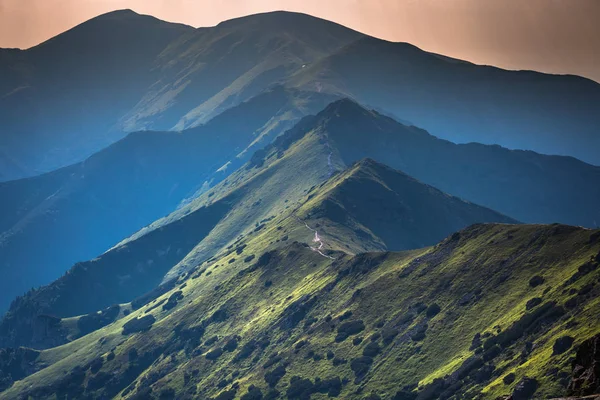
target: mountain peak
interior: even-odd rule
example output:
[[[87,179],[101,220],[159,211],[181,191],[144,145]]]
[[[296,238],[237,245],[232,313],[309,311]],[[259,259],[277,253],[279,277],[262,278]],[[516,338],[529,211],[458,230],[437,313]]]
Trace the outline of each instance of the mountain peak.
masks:
[[[323,116],[327,115],[346,116],[344,115],[360,114],[365,115],[369,114],[373,114],[373,112],[364,107],[360,104],[354,100],[349,98],[343,98],[329,104],[319,115]]]
[[[122,18],[135,16],[139,16],[141,15],[131,9],[119,9],[102,14],[98,15],[95,19]]]

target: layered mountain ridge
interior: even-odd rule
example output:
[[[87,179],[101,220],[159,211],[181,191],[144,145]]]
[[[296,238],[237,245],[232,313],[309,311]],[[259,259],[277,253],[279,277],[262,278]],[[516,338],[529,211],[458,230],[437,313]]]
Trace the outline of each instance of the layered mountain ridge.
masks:
[[[280,12],[261,14],[231,20],[210,28],[194,28],[163,22],[127,10],[98,17],[29,50],[0,49],[0,99],[3,136],[0,145],[0,178],[6,180],[35,175],[80,161],[133,131],[144,130],[181,130],[205,123],[225,110],[250,99],[276,84],[337,97],[350,97],[373,108],[400,116],[440,137],[457,142],[478,142],[551,154],[571,155],[598,166],[600,162],[592,150],[598,145],[594,127],[598,125],[595,107],[600,98],[600,84],[579,77],[549,75],[524,71],[508,71],[473,64],[426,52],[405,43],[392,43],[369,37],[339,25],[303,14]]]
[[[198,29],[163,22],[128,10],[105,14],[30,50],[0,50],[0,129],[9,128],[0,141],[0,188],[0,313],[13,300],[0,321],[0,399],[99,399],[316,400],[330,398],[365,400],[507,400],[585,398],[600,392],[600,229],[600,168],[575,158],[595,163],[600,86],[583,78],[496,69],[429,53],[405,43],[386,42],[309,15],[284,12],[257,14]]]
[[[14,297],[33,287],[48,283],[59,277],[73,263],[93,258],[146,225],[172,211],[188,199],[195,196],[221,180],[251,157],[254,148],[262,147],[305,113],[315,113],[327,103],[327,97],[276,87],[255,98],[228,110],[205,125],[178,133],[164,132],[141,132],[133,133],[81,163],[37,177],[0,184],[0,195],[3,199],[3,210],[0,214],[0,270],[5,278],[0,285],[0,309],[4,309]]]

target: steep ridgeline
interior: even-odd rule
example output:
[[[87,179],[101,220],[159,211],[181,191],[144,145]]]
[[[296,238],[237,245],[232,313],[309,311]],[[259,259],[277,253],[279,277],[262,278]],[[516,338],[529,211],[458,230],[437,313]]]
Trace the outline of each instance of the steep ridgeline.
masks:
[[[447,195],[394,170],[371,161],[364,161],[353,166],[347,171],[330,177],[331,171],[343,166],[326,141],[322,131],[313,129],[314,117],[307,117],[294,128],[254,155],[249,163],[233,173],[216,186],[169,215],[148,226],[95,260],[77,265],[62,278],[50,285],[31,292],[15,301],[0,325],[0,339],[3,346],[23,345],[42,348],[70,340],[71,333],[59,319],[52,329],[48,328],[46,315],[64,318],[95,312],[115,304],[128,302],[154,288],[161,282],[167,285],[208,260],[231,253],[241,257],[245,241],[260,237],[264,231],[270,231],[274,237],[261,245],[276,248],[286,242],[299,241],[310,244],[324,258],[331,259],[330,251],[339,251],[352,254],[376,250],[399,250],[431,245],[457,230],[478,222],[515,222],[501,214]],[[332,209],[332,204],[337,204],[339,209]],[[49,329],[34,329],[40,325]]]
[[[525,149],[547,154],[571,155],[594,165],[600,165],[600,157],[596,149],[600,147],[600,137],[597,133],[600,117],[596,111],[600,102],[600,84],[591,80],[575,76],[549,75],[531,71],[509,71],[489,66],[483,66],[427,52],[407,43],[395,43],[364,36],[330,56],[324,58],[302,70],[287,81],[290,86],[330,93],[355,99],[363,104],[395,114],[441,138],[458,143],[474,142],[499,145],[513,149]]]
[[[379,250],[403,250],[420,248],[431,245],[459,230],[474,223],[491,222],[517,223],[513,220],[496,212],[449,195],[422,183],[403,173],[369,159],[365,159],[358,162],[325,183],[310,191],[310,199],[295,213],[310,221],[310,225],[318,226],[320,235],[326,238],[330,245],[336,244],[340,250],[349,249],[350,245],[344,244],[350,237],[357,247],[362,243],[367,244],[362,251],[368,251],[380,245]]]
[[[590,346],[587,340],[600,333],[597,317],[600,312],[600,231],[559,225],[476,225],[456,233],[434,247],[399,253],[381,252],[356,255],[328,251],[334,261],[293,240],[297,220],[283,217],[271,220],[255,234],[244,236],[234,247],[176,279],[171,288],[147,297],[142,303],[120,305],[124,312],[109,310],[78,319],[58,322],[65,329],[80,330],[95,321],[98,329],[65,345],[31,354],[12,352],[14,360],[29,359],[28,369],[14,369],[18,381],[4,380],[3,399],[67,397],[71,398],[176,399],[316,399],[328,397],[344,399],[429,399],[470,398],[493,399],[513,393],[517,399],[558,397],[585,393],[583,387],[597,387],[594,375],[580,375],[571,383],[571,362],[580,346]],[[591,368],[580,353],[576,360]]]
[[[41,176],[0,184],[0,196],[2,203],[0,214],[0,273],[3,278],[0,282],[0,312],[4,312],[10,301],[30,288],[49,283],[61,275],[76,262],[93,258],[144,226],[174,210],[184,199],[204,190],[227,176],[233,169],[232,165],[240,165],[250,158],[253,148],[260,148],[305,113],[315,112],[324,106],[327,96],[309,95],[277,87],[248,101],[228,110],[205,125],[178,133],[166,132],[142,132],[134,133],[81,163]]]
[[[458,145],[435,137],[418,127],[404,125],[373,111],[368,110],[349,100],[341,100],[332,104],[317,117],[313,126],[325,132],[334,155],[341,158],[346,165],[366,157],[400,170],[413,177],[445,192],[490,208],[523,222],[534,223],[552,223],[556,222],[597,228],[600,221],[600,168],[586,164],[571,157],[547,156],[528,151],[513,151],[497,146],[489,146],[475,143]]]
[[[199,29],[165,22],[124,9],[100,16],[33,48],[24,51],[0,49],[0,130],[4,133],[0,139],[0,168],[0,179],[9,180],[45,172],[80,161],[124,136],[124,132],[147,130],[182,130],[205,123],[224,111],[263,92],[304,65],[331,54],[363,35],[336,24],[301,14],[283,13],[260,15],[224,22],[215,27]]]
[[[0,156],[0,180],[15,179],[50,171],[80,161],[124,136],[117,122],[129,110],[136,105],[149,86],[157,80],[161,72],[152,68],[153,60],[176,38],[195,31],[192,27],[162,21],[127,10],[107,14],[94,18],[29,50],[0,49]]]
[[[154,62],[160,68],[161,78],[144,96],[136,106],[120,122],[126,130],[146,128],[163,130],[175,128],[182,129],[197,126],[226,109],[260,93],[274,84],[280,82],[314,62],[336,52],[364,35],[335,23],[304,14],[287,12],[274,12],[247,16],[223,22],[214,27],[197,29],[194,33],[172,43]]]

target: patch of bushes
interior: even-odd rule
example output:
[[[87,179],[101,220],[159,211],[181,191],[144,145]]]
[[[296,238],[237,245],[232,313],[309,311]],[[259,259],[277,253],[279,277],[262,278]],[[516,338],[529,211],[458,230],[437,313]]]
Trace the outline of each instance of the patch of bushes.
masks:
[[[217,396],[212,400],[234,400],[237,391],[236,389],[232,389],[227,391],[222,392]]]
[[[381,349],[379,345],[375,342],[370,342],[363,350],[363,356],[374,357],[378,355],[380,353]]]
[[[342,342],[348,338],[349,336],[357,334],[363,331],[365,328],[364,322],[361,320],[356,320],[354,321],[349,321],[342,324],[338,327],[337,334],[335,338],[335,342]]]
[[[305,295],[291,304],[284,310],[283,316],[280,322],[280,327],[283,329],[290,330],[295,328],[306,316],[316,302],[318,298]]]
[[[267,384],[271,387],[275,387],[277,384],[286,373],[287,372],[285,366],[281,365],[271,371],[266,373],[265,374],[264,379]]]
[[[538,386],[537,380],[528,377],[524,377],[515,387],[512,394],[512,400],[527,400],[531,398],[537,390]]]
[[[92,374],[96,374],[102,368],[103,364],[103,358],[101,357],[97,357],[99,358],[95,358],[90,364],[89,367],[90,371]]]
[[[276,364],[280,361],[282,360],[282,358],[279,354],[275,353],[270,356],[270,357],[267,361],[263,366],[264,369],[267,369]]]
[[[543,276],[535,275],[530,279],[529,284],[530,287],[534,288],[541,285],[545,282],[545,278],[541,277]]]
[[[81,317],[77,320],[77,325],[79,332],[79,337],[81,337],[100,329],[105,326],[111,323],[116,319],[119,314],[120,310],[120,305],[113,305],[104,310],[100,312],[95,312],[85,315]]]
[[[347,360],[343,358],[338,357],[334,357],[332,361],[332,363],[335,367],[336,366],[342,365],[347,363]]]
[[[505,385],[509,385],[513,383],[515,379],[516,378],[514,373],[509,373],[503,377],[503,382]]]
[[[349,310],[343,313],[339,318],[340,321],[343,321],[348,319],[351,318],[353,314],[351,310],[350,312]]]
[[[431,318],[437,315],[441,310],[440,306],[438,304],[434,303],[427,308],[426,312],[426,316],[430,318]]]
[[[385,328],[381,333],[382,338],[383,342],[385,345],[389,345],[395,338],[399,333],[399,329],[389,328]]]
[[[559,355],[564,353],[571,348],[572,345],[575,339],[569,336],[563,336],[555,340],[553,347],[553,355]]]
[[[524,335],[536,332],[544,325],[552,323],[564,315],[565,311],[562,307],[557,306],[555,302],[547,302],[530,312],[523,315],[520,319],[516,321],[508,328],[500,333],[485,340],[484,345],[485,351],[497,344],[502,347],[506,347]]]
[[[173,289],[177,283],[177,278],[175,278],[157,287],[151,291],[135,299],[131,303],[132,309],[134,310],[138,309],[154,300]]]
[[[206,359],[211,360],[215,360],[219,358],[223,353],[223,348],[219,347],[208,352],[205,356]]]
[[[534,308],[540,304],[542,303],[542,299],[537,297],[536,297],[527,301],[526,306],[526,310],[528,311]]]
[[[204,345],[209,346],[213,345],[214,344],[219,340],[218,336],[213,336],[205,341]]]
[[[141,318],[136,318],[132,319],[123,325],[122,335],[127,335],[132,333],[141,332],[145,332],[151,329],[152,325],[156,320],[153,315],[147,315]]]
[[[248,358],[254,351],[258,346],[256,341],[252,338],[250,341],[243,345],[238,353],[235,358],[235,361],[240,361]]]
[[[373,358],[368,356],[364,356],[357,358],[353,359],[350,364],[351,369],[354,373],[358,382],[366,375],[370,368],[373,362]]]
[[[238,339],[239,338],[235,337],[225,342],[227,343],[223,346],[223,350],[227,352],[233,352],[238,346]]]
[[[174,292],[168,299],[167,303],[163,305],[163,309],[164,311],[169,310],[173,308],[177,305],[179,300],[183,299],[183,293],[180,289],[179,291]]]
[[[427,324],[421,324],[415,328],[411,335],[411,339],[414,341],[420,341],[424,339],[425,339],[428,326]]]
[[[262,400],[263,398],[263,394],[260,388],[257,387],[253,385],[252,385],[248,387],[248,392],[242,396],[240,400]]]

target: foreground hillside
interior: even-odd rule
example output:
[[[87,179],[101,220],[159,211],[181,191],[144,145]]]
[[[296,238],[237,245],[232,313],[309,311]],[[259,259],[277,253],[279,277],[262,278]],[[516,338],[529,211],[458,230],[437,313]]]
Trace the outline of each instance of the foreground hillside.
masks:
[[[172,290],[138,303],[122,304],[102,314],[116,321],[71,343],[51,349],[13,355],[28,367],[12,371],[19,380],[3,393],[1,398],[63,398],[127,398],[298,399],[334,397],[352,399],[378,399],[495,398],[515,392],[515,398],[546,398],[564,395],[571,380],[571,361],[579,345],[598,333],[600,232],[560,225],[476,225],[452,235],[434,247],[402,253],[367,253],[354,256],[338,252],[327,252],[327,258],[300,242],[267,245],[288,232],[274,219],[257,235],[242,239],[237,246],[180,277]],[[84,325],[71,319],[61,322],[75,332]],[[99,323],[102,318],[89,316],[87,321]]]

